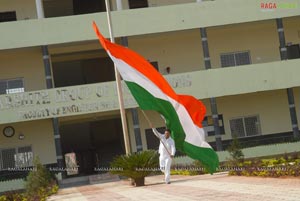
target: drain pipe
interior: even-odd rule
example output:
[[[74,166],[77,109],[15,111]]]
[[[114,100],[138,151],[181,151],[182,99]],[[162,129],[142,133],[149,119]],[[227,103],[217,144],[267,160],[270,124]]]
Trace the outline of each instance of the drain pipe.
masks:
[[[61,140],[59,130],[59,125],[58,118],[52,118],[52,124],[54,135],[55,148],[56,152],[57,165],[59,169],[64,169],[65,165],[64,163],[64,159],[62,153],[61,144]],[[51,67],[50,57],[47,45],[42,45],[41,47],[42,51],[44,67],[45,72],[46,84],[47,89],[49,89],[53,88],[53,80],[52,76]],[[36,0],[37,15],[38,19],[43,19],[44,17],[44,13],[42,0]],[[62,176],[65,177],[65,172],[62,172]]]

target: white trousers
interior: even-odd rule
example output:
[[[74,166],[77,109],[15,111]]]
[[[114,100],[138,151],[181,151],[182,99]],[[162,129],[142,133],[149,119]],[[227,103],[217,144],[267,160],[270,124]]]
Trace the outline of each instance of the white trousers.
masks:
[[[160,156],[159,158],[160,166],[161,171],[164,173],[165,177],[165,181],[166,183],[170,182],[170,170],[172,162],[172,158],[170,157],[164,157]]]

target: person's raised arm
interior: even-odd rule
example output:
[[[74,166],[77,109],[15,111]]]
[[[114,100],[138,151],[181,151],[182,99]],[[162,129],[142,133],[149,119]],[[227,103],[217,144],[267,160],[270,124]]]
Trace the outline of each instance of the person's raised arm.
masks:
[[[162,139],[164,135],[165,134],[161,134],[160,131],[159,133],[157,129],[152,127],[152,130],[155,135],[160,139]]]

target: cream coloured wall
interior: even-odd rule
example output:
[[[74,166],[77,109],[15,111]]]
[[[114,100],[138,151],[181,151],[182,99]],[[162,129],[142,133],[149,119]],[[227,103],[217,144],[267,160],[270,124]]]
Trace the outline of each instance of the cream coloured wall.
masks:
[[[280,60],[279,43],[275,20],[264,21],[247,23],[232,25],[207,28],[208,42],[212,68],[217,68],[221,67],[220,58],[220,54],[242,51],[250,51],[251,61],[253,64],[271,62]],[[165,68],[170,65],[171,69],[171,74],[201,70],[205,69],[203,55],[200,33],[200,29],[192,29],[194,30],[181,31],[147,35],[137,36],[129,38],[129,47],[139,53],[147,59],[151,61],[158,61],[160,70],[161,73],[165,74],[166,72]],[[292,41],[297,41],[296,35],[297,20],[289,20],[285,29],[287,30],[287,38],[293,38]]]
[[[196,0],[183,0],[185,1],[179,0],[162,0],[164,1],[160,0],[148,0],[148,3],[149,7],[162,6],[171,5],[178,4],[189,3],[196,2]]]
[[[148,0],[148,5],[149,7],[164,6],[179,4],[181,4],[197,2],[197,0],[166,0]],[[129,7],[128,0],[122,0],[123,8],[125,9],[129,9]],[[112,0],[112,4],[114,7],[115,9],[116,5],[115,1],[118,1],[116,0]],[[204,1],[211,1],[209,0],[201,0]]]
[[[10,124],[10,126],[13,126],[15,130],[15,135],[10,138],[5,137],[1,132],[0,139],[0,149],[7,148],[11,148],[23,146],[27,146],[31,145],[34,157],[38,156],[41,162],[44,164],[56,163],[56,155],[53,132],[52,123],[50,119],[48,120],[43,120],[27,122],[22,123]],[[23,140],[19,140],[18,137],[20,133],[23,133],[25,137]],[[3,128],[9,125],[0,125],[0,131],[2,132]]]
[[[231,25],[214,27],[207,29],[207,33],[211,60],[212,68],[216,68],[221,67],[220,54],[224,53],[228,53],[242,51],[250,51],[251,61],[253,64],[258,63],[262,63],[280,60],[279,44],[279,40],[275,20],[266,20],[268,21],[263,21]]]
[[[284,132],[288,132],[292,131],[287,98],[286,90],[274,90],[276,91],[271,91],[247,94],[217,98],[218,110],[218,114],[223,114],[223,118],[225,130],[225,135],[222,135],[222,140],[232,139],[231,134],[229,123],[229,120],[233,118],[246,116],[259,115],[261,131],[262,135],[267,134],[274,134]],[[141,111],[139,109],[139,121],[141,130],[143,149],[147,149],[147,145],[146,138],[145,129],[149,129],[149,126]],[[151,111],[146,111],[147,115],[152,122],[155,127],[161,127],[165,126],[163,121],[159,114],[155,112]],[[211,115],[209,99],[205,99],[201,101],[205,104],[207,110],[207,115]],[[295,92],[296,101],[300,103],[299,96],[300,98],[299,88]],[[214,136],[210,136],[206,138],[208,142],[216,141]],[[299,122],[300,114],[298,110],[298,120]],[[296,107],[300,107],[300,105],[296,103]]]
[[[29,91],[45,89],[46,85],[43,60],[42,59],[42,52],[40,48],[28,48],[24,49],[17,49],[13,50],[1,51],[0,56],[0,79],[6,79],[17,78],[24,77],[25,91]]]
[[[15,11],[16,11],[17,19],[18,20],[36,19],[37,17],[35,2],[35,0],[1,0],[0,7],[0,12]]]
[[[292,131],[288,103],[286,90],[275,90],[273,91],[261,92],[232,96],[228,96],[217,98],[218,113],[223,115],[224,124],[225,128],[225,135],[222,135],[222,140],[231,139],[231,133],[229,124],[229,120],[238,117],[250,116],[255,115],[259,115],[261,130],[262,134],[272,134]],[[210,105],[206,104],[208,110],[207,114],[211,114],[210,109]],[[213,141],[215,138],[212,136],[208,137],[208,141]]]
[[[126,10],[112,13],[115,27],[114,32],[115,37],[140,35],[147,34],[193,29],[201,27],[211,27],[229,24],[249,22],[293,16],[298,16],[300,8],[292,9],[282,9],[275,12],[262,12],[258,7],[260,0],[245,1],[235,0],[229,0],[225,1],[210,1],[203,3],[194,3],[166,6],[154,7],[142,9]],[[49,19],[21,21],[17,22],[0,24],[0,34],[2,38],[0,41],[0,49],[9,49],[43,45],[48,43],[48,45],[96,40],[96,37],[90,23],[94,20],[96,20],[104,35],[108,37],[107,18],[104,12],[91,14],[53,18]],[[22,30],[23,37],[20,37],[19,31]]]
[[[159,69],[162,74],[166,74],[166,67],[171,66],[171,74],[178,73],[194,71],[204,69],[203,56],[201,43],[200,32],[198,29],[184,31],[172,32],[158,34],[146,35],[131,37],[128,39],[129,47],[140,54],[147,59],[151,61],[158,61]]]

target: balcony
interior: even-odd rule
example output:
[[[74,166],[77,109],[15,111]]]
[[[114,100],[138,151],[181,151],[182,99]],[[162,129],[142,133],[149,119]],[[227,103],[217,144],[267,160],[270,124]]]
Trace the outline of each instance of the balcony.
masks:
[[[204,99],[212,97],[217,97],[242,94],[263,91],[282,89],[300,86],[300,81],[298,77],[300,73],[300,59],[242,66],[237,68],[227,68],[206,70],[170,75],[166,76],[166,78],[177,93],[192,95],[200,99]],[[100,83],[67,87],[57,88],[46,90],[12,94],[1,95],[0,98],[0,124],[16,122],[67,116],[87,114],[91,113],[118,110],[119,107],[117,98],[115,82]],[[123,85],[125,108],[132,108],[137,106],[137,105],[127,88]]]
[[[112,17],[115,37],[139,35],[164,32],[192,29],[202,27],[208,27],[256,21],[294,16],[298,16],[300,12],[300,4],[295,8],[291,8],[261,9],[261,0],[253,0],[249,1],[245,0],[229,0],[225,1],[207,1],[200,3],[192,3],[166,6],[117,11],[112,12]],[[34,46],[58,44],[87,41],[96,39],[91,24],[95,20],[105,36],[108,36],[108,31],[106,19],[106,12],[90,14],[62,17],[47,18],[42,20],[31,20],[3,23],[0,24],[0,34],[2,38],[0,42],[0,50]],[[278,0],[278,4],[286,1]]]

